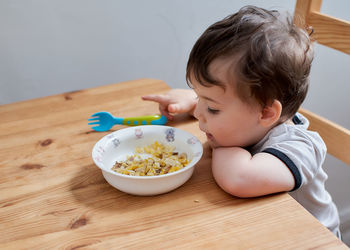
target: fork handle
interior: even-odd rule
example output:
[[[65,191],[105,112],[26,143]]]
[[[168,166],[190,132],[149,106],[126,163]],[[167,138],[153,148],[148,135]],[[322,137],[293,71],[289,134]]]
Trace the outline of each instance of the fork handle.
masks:
[[[166,124],[167,120],[167,119],[165,116],[161,115],[150,115],[148,116],[129,117],[127,118],[115,118],[115,123],[117,124],[121,124],[129,126],[148,125],[162,125]]]

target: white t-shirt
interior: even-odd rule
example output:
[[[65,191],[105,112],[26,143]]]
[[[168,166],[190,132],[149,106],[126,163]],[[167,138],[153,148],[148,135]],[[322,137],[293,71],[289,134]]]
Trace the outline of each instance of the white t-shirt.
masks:
[[[250,150],[252,154],[263,152],[269,153],[280,159],[289,168],[293,175],[295,180],[295,187],[290,191],[290,195],[296,200],[325,226],[340,238],[339,223],[339,217],[337,209],[330,195],[325,188],[325,182],[328,177],[324,171],[322,165],[326,156],[326,146],[318,133],[307,130],[309,122],[305,117],[298,113],[293,118],[293,124],[288,124],[284,123],[277,126],[272,129],[268,133],[260,142],[253,146]]]

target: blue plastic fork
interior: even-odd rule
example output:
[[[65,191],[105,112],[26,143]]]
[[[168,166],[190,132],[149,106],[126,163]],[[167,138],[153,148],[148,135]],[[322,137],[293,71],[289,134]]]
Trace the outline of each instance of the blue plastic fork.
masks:
[[[103,111],[93,114],[89,120],[87,121],[93,121],[87,124],[90,125],[98,125],[91,128],[97,131],[101,132],[110,130],[115,124],[131,126],[144,125],[165,125],[167,121],[166,117],[162,115],[154,115],[134,117],[125,118],[115,117],[110,113],[108,112]]]

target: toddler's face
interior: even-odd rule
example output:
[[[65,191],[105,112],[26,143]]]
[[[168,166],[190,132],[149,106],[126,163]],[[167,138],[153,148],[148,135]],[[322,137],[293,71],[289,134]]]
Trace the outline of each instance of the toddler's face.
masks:
[[[258,122],[261,115],[261,108],[258,104],[252,107],[252,105],[242,101],[238,96],[235,89],[232,85],[233,78],[227,74],[230,64],[224,59],[215,59],[209,66],[209,72],[212,77],[226,86],[225,91],[222,87],[214,85],[210,87],[203,86],[192,77],[191,82],[198,97],[198,103],[194,112],[194,116],[199,120],[199,126],[202,131],[206,133],[209,143],[213,148],[218,147],[232,146],[245,147],[257,143],[263,133],[263,129]]]

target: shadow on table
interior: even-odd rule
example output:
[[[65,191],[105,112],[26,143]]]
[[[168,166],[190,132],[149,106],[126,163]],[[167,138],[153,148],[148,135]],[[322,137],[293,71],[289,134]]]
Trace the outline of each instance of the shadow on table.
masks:
[[[122,192],[109,185],[105,180],[100,169],[91,162],[91,164],[82,167],[78,174],[72,178],[70,185],[70,189],[75,199],[86,206],[105,210],[118,211],[136,209],[140,206],[137,204],[142,204],[142,207],[152,206],[156,203],[160,203],[165,202],[169,199],[180,199],[181,197],[172,193],[179,192],[187,185],[193,182],[193,177],[185,184],[177,189],[169,193],[155,196],[145,196],[147,197],[130,195]],[[196,119],[186,114],[175,115],[174,120],[167,123],[168,126],[185,126],[196,121]],[[91,133],[97,133],[99,132],[91,131]]]
[[[250,199],[239,199],[231,196],[220,189],[216,184],[212,176],[210,167],[211,155],[211,150],[206,142],[204,145],[204,153],[202,158],[197,165],[193,174],[189,181],[180,187],[168,193],[154,196],[137,196],[124,193],[116,189],[107,183],[104,178],[100,169],[93,164],[81,167],[81,171],[71,180],[70,187],[73,196],[77,201],[94,210],[104,211],[108,213],[127,213],[131,211],[135,211],[142,210],[143,212],[153,208],[161,211],[168,209],[169,201],[180,209],[186,210],[197,209],[207,209],[208,206],[212,208],[226,206],[235,206],[240,203],[245,202],[250,202]]]

